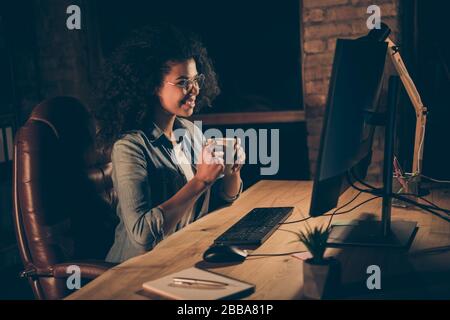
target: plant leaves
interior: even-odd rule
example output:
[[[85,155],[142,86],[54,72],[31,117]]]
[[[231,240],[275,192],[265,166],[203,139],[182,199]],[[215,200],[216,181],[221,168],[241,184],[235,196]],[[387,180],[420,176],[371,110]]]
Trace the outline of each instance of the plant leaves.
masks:
[[[298,241],[302,242],[306,246],[307,250],[313,255],[312,261],[318,263],[323,262],[323,257],[327,246],[327,242],[329,235],[329,228],[317,227],[317,226],[312,229],[307,223],[304,231],[300,231],[296,234],[298,237]]]

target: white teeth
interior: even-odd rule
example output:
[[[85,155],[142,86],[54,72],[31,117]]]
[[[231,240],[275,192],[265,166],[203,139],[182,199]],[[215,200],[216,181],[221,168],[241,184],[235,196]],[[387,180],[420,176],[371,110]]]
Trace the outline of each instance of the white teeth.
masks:
[[[194,108],[195,106],[195,98],[193,97],[188,98],[190,99],[185,100],[184,105],[191,107],[189,108]]]

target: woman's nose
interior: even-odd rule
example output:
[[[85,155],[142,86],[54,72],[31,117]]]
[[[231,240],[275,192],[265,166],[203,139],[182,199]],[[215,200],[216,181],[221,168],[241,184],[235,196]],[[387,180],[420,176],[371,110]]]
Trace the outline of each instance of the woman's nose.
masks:
[[[197,96],[199,94],[200,90],[200,88],[198,84],[196,83],[195,82],[192,86],[191,90],[188,92],[190,95],[194,95]]]

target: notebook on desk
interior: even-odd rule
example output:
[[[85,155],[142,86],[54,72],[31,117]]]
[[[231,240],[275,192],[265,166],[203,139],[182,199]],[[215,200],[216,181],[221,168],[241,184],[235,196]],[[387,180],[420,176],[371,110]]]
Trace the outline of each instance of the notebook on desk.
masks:
[[[185,300],[206,300],[229,299],[236,299],[247,296],[254,292],[255,288],[253,284],[248,283],[209,271],[193,267],[186,269],[158,279],[143,283],[143,289],[146,291],[168,299]]]

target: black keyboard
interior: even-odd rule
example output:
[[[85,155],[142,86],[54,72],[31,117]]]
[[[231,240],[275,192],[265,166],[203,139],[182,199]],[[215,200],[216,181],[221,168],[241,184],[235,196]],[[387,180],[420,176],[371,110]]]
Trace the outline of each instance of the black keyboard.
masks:
[[[218,245],[260,245],[269,238],[272,233],[278,228],[279,224],[285,221],[293,211],[294,207],[271,207],[269,208],[255,208],[248,213],[236,223],[216,239],[214,243]]]

